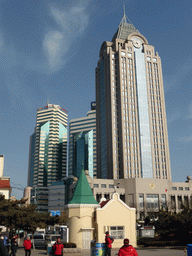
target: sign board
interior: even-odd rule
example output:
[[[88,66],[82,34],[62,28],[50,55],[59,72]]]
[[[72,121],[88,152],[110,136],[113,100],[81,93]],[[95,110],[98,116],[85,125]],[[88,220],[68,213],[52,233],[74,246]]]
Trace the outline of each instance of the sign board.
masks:
[[[61,211],[59,210],[53,210],[51,211],[50,212],[51,217],[52,216],[57,216],[55,215],[61,216]]]

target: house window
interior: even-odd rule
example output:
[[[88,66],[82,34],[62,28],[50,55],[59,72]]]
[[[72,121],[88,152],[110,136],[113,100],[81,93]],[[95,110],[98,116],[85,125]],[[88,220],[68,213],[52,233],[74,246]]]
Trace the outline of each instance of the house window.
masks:
[[[93,184],[94,189],[95,188],[98,188],[99,186],[99,184]]]
[[[189,191],[189,187],[185,187],[185,190]]]
[[[125,237],[124,230],[124,226],[111,226],[110,229],[110,233],[111,237],[113,237],[115,239],[124,239]]]
[[[101,184],[101,188],[106,188],[106,184]]]
[[[109,188],[114,188],[114,185],[113,184],[109,184]]]
[[[183,187],[179,187],[179,190],[183,190]]]
[[[177,187],[172,187],[172,190],[177,190]]]

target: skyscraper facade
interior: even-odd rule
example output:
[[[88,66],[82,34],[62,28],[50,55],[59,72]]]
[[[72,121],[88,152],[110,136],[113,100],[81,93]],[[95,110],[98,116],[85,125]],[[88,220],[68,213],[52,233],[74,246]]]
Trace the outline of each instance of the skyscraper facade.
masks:
[[[69,140],[69,174],[79,177],[80,173],[82,169],[82,164],[84,165],[84,169],[89,171],[89,173],[92,178],[97,176],[96,175],[96,168],[97,170],[96,161],[96,111],[97,110],[93,109],[92,110],[88,112],[86,117],[71,120],[69,123],[69,133],[70,131]]]
[[[37,109],[37,115],[35,133],[31,136],[30,141],[29,165],[28,180],[28,185],[35,187],[45,187],[49,186],[53,183],[66,177],[67,171],[67,124],[68,118],[67,111],[63,109],[58,105],[49,104],[45,107]]]
[[[147,40],[131,23],[125,15],[124,16],[111,42],[104,41],[100,50],[100,58],[97,65],[96,72],[96,103],[97,107],[96,111],[97,119],[97,173],[99,178],[117,179],[130,178],[143,178],[171,180],[171,175],[167,126],[163,82],[161,60],[153,46],[149,45]]]

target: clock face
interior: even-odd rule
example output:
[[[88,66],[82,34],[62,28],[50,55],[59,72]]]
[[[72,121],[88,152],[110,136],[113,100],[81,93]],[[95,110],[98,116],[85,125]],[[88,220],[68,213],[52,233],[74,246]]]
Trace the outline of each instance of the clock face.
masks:
[[[140,39],[136,38],[135,38],[131,41],[133,42],[133,46],[136,48],[140,48],[142,45],[142,41]]]

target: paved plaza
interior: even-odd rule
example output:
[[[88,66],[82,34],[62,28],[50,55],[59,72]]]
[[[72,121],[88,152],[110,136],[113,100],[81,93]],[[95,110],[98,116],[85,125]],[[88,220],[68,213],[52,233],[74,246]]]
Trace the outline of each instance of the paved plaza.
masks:
[[[183,248],[178,248],[170,249],[166,248],[162,249],[152,248],[138,248],[137,251],[139,256],[186,256],[186,254],[184,252]],[[85,250],[81,252],[83,253],[64,253],[65,256],[90,256],[90,250]],[[45,250],[39,250],[35,249],[37,250],[32,250],[31,256],[43,256],[47,255]],[[17,256],[24,256],[25,254],[24,249],[20,248],[19,247],[17,254]],[[112,251],[112,256],[115,256],[118,252],[118,250],[114,249]]]

